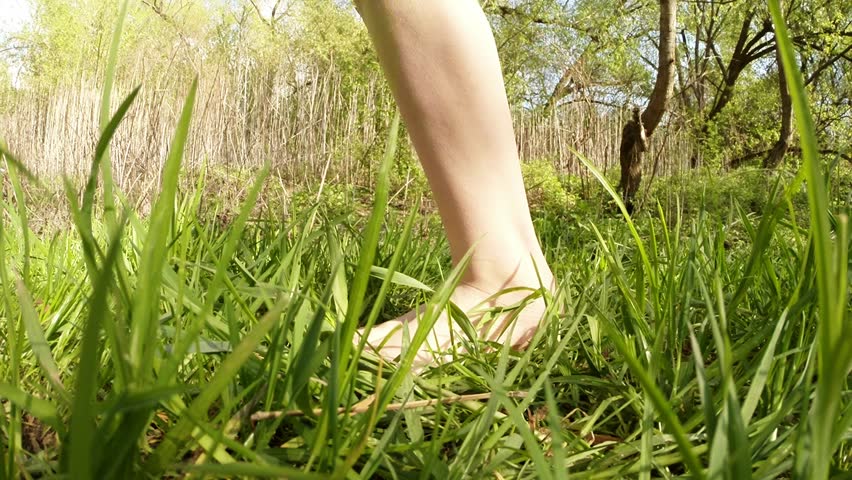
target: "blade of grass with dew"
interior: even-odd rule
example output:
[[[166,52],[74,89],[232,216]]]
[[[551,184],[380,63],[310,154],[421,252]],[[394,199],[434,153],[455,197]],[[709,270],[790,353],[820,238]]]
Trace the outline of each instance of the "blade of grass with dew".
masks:
[[[812,459],[810,463],[810,475],[813,480],[823,480],[828,478],[833,454],[833,439],[835,435],[836,417],[840,410],[842,388],[847,383],[851,357],[849,353],[852,348],[852,336],[844,335],[849,328],[845,324],[846,308],[836,309],[838,297],[848,298],[848,284],[844,282],[838,284],[833,277],[836,257],[831,239],[831,227],[829,221],[829,204],[825,182],[821,169],[815,126],[801,73],[796,61],[794,48],[789,34],[779,0],[768,0],[770,15],[775,28],[776,40],[791,96],[801,143],[803,166],[808,186],[807,191],[810,209],[812,237],[814,242],[820,316],[817,328],[817,378],[816,392],[809,418],[811,425]]]

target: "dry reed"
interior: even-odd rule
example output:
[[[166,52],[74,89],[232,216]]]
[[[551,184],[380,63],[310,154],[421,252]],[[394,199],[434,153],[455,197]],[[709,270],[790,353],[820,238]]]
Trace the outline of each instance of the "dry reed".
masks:
[[[387,113],[392,107],[392,100],[382,79],[375,77],[355,87],[347,86],[337,71],[313,71],[277,76],[240,71],[225,75],[215,72],[199,78],[199,100],[185,159],[188,170],[204,164],[227,171],[253,169],[268,161],[286,183],[298,185],[326,175],[327,180],[361,184],[371,176],[373,160],[385,135]],[[81,178],[87,167],[97,136],[99,91],[96,80],[82,79],[74,84],[41,91],[19,91],[0,101],[0,131],[12,150],[38,174],[49,180],[63,174]],[[551,159],[559,171],[585,177],[585,172],[570,149],[579,150],[605,171],[618,168],[618,152],[623,116],[619,111],[604,112],[594,104],[578,102],[563,106],[548,115],[519,109],[514,116],[521,159]],[[177,117],[182,94],[165,82],[147,82],[116,136],[111,150],[117,187],[126,192],[146,193],[159,182],[158,176]],[[688,168],[692,145],[689,133],[663,124],[654,137],[645,167],[649,175],[670,175]],[[116,99],[133,88],[132,82],[121,82],[116,88]]]

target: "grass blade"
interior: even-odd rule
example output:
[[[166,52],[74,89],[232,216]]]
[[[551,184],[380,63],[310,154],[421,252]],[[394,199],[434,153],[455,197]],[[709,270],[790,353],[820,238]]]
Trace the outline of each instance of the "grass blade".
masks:
[[[153,360],[156,350],[153,346],[157,345],[157,320],[162,274],[168,255],[169,230],[174,213],[174,208],[181,165],[188,136],[197,89],[197,78],[191,86],[185,102],[162,174],[163,184],[149,220],[149,227],[140,261],[138,277],[139,288],[133,301],[129,361],[139,380],[150,377]]]
[[[55,406],[48,401],[33,396],[11,385],[4,383],[0,383],[0,398],[5,399],[12,403],[21,409],[28,412],[36,418],[60,433],[64,432],[64,425]]]
[[[432,288],[416,279],[402,273],[394,271],[391,275],[390,270],[385,268],[376,266],[371,266],[371,272],[374,277],[383,280],[388,280],[393,284],[399,285],[427,292],[435,292]]]
[[[212,404],[230,384],[233,379],[276,323],[280,321],[280,314],[287,302],[286,298],[279,301],[249,333],[243,338],[241,342],[217,369],[215,374],[205,388],[192,402],[178,421],[169,431],[148,459],[146,463],[146,468],[151,474],[158,475],[162,473],[175,458],[179,458],[179,454],[191,437],[194,421],[191,417],[199,412],[207,412]]]
[[[97,176],[104,159],[107,155],[108,146],[115,134],[118,127],[125,117],[128,110],[137,96],[141,87],[136,87],[125,99],[110,119],[104,126],[97,144],[94,157],[85,189],[81,206],[83,217],[86,221],[86,225],[91,232],[91,224],[93,207],[97,182]]]
[[[124,0],[120,5],[116,19],[108,54],[101,100],[99,121],[101,130],[105,132],[109,124],[112,91],[118,59],[118,53],[129,0]],[[103,178],[104,198],[104,212],[107,228],[111,231],[115,229],[115,201],[113,188],[114,184],[112,173],[112,169],[107,142],[101,154],[106,160],[101,163],[101,170]]]
[[[71,440],[67,446],[68,464],[72,478],[85,480],[95,478],[96,466],[92,456],[100,451],[95,446],[98,441],[95,437],[95,409],[96,395],[98,390],[100,345],[99,333],[101,325],[109,316],[108,300],[114,275],[113,270],[121,251],[121,242],[118,240],[122,237],[124,221],[119,223],[119,229],[112,234],[110,246],[105,259],[96,279],[89,303],[89,314],[83,328],[78,369],[75,385],[70,430]]]
[[[39,321],[38,315],[31,296],[24,282],[19,280],[17,286],[18,297],[21,307],[22,318],[28,335],[31,348],[44,372],[45,376],[62,399],[69,404],[71,400],[62,381],[59,367],[56,363]]]
[[[345,370],[348,365],[356,360],[349,360],[349,355],[352,349],[352,343],[363,307],[363,301],[367,288],[371,270],[376,254],[382,224],[387,206],[389,191],[389,178],[391,166],[396,155],[398,141],[400,121],[400,115],[398,110],[392,119],[388,136],[388,144],[377,176],[373,210],[367,226],[364,230],[360,256],[353,280],[349,297],[349,303],[342,329],[340,359],[342,360],[341,367]]]
[[[817,330],[817,379],[816,392],[809,417],[812,449],[809,477],[814,480],[828,479],[834,447],[832,440],[835,436],[836,419],[841,407],[842,391],[847,382],[852,359],[848,352],[852,349],[852,336],[843,334],[850,328],[846,325],[846,309],[835,309],[837,298],[848,299],[848,283],[835,281],[834,275],[836,258],[832,241],[828,194],[822,170],[815,126],[801,72],[798,67],[794,49],[779,0],[769,0],[768,4],[775,31],[777,45],[791,95],[801,146],[810,211],[812,240],[814,247],[818,293],[819,319]]]

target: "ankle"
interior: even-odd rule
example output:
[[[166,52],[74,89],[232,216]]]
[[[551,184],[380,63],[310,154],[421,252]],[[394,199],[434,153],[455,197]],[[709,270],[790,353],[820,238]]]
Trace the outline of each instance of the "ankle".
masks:
[[[472,261],[462,278],[461,284],[466,285],[487,292],[493,293],[510,288],[523,287],[534,289],[543,287],[551,289],[555,288],[555,281],[551,269],[543,258],[537,261],[527,257],[527,260],[510,263],[502,261],[483,261],[479,258]]]

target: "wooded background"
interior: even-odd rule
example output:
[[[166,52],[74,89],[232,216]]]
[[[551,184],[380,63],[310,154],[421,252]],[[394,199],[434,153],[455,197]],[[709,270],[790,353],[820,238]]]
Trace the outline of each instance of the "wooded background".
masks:
[[[193,77],[200,78],[200,94],[187,159],[190,169],[203,163],[248,170],[269,161],[286,182],[310,181],[323,174],[351,184],[369,177],[382,148],[393,103],[363,25],[349,2],[338,0],[131,0],[114,99],[141,84],[143,89],[115,141],[112,156],[117,184],[125,191],[155,185],[183,97]],[[584,175],[572,149],[576,149],[617,179],[623,130],[634,108],[646,109],[658,76],[661,0],[531,0],[483,2],[493,24],[523,160],[550,160],[563,174]],[[786,84],[780,82],[773,30],[765,5],[745,0],[685,0],[677,3],[673,86],[665,113],[641,165],[646,180],[698,168],[725,170],[752,164],[771,170],[798,162]],[[97,134],[100,79],[118,2],[111,0],[32,0],[32,23],[2,39],[0,74],[0,136],[37,172],[51,176],[62,174],[80,175],[87,167]],[[785,9],[813,106],[824,152],[847,159],[852,122],[849,73],[852,66],[852,3],[835,0],[785,1]]]

